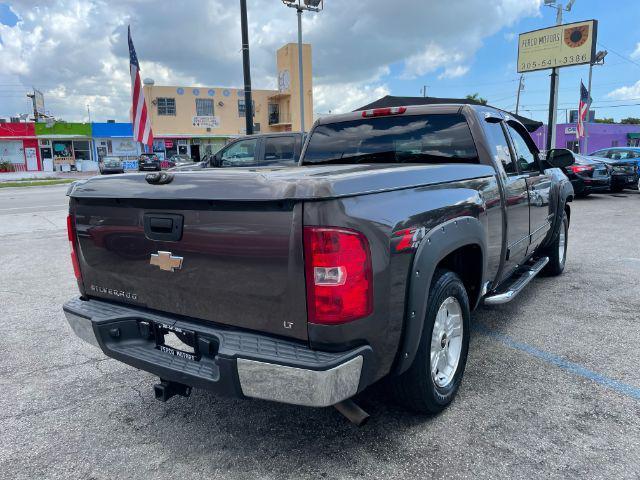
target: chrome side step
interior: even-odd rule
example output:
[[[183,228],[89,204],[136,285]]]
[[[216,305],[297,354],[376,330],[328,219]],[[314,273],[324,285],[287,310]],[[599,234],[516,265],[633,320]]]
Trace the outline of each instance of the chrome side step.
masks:
[[[514,299],[528,284],[546,265],[549,261],[549,257],[542,257],[527,269],[516,275],[512,283],[508,286],[506,291],[488,296],[484,298],[484,303],[487,305],[495,305],[507,303]]]

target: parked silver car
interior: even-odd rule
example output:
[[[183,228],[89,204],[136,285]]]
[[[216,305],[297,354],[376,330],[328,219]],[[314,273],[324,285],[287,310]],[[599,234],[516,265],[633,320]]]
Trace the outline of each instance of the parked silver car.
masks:
[[[124,169],[122,161],[119,157],[115,156],[109,156],[103,157],[99,164],[99,169],[101,174],[120,173],[124,173]]]

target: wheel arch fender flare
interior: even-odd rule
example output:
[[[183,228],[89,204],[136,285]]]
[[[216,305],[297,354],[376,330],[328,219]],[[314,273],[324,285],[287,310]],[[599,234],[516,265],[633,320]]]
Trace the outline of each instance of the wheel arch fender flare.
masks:
[[[479,246],[482,257],[482,267],[481,278],[484,283],[484,275],[487,270],[486,239],[486,229],[478,218],[467,216],[452,219],[433,227],[421,241],[418,247],[410,270],[408,274],[408,283],[405,308],[404,326],[393,372],[398,375],[404,372],[411,366],[419,346],[428,305],[427,304],[432,279],[437,266],[449,254],[460,248],[467,246]]]

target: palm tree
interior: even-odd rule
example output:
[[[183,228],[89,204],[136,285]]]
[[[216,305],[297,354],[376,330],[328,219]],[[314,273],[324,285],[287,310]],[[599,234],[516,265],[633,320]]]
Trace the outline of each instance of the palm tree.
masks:
[[[487,105],[487,99],[483,98],[478,95],[480,94],[476,92],[476,93],[466,95],[466,99],[472,100],[479,103],[483,105]]]

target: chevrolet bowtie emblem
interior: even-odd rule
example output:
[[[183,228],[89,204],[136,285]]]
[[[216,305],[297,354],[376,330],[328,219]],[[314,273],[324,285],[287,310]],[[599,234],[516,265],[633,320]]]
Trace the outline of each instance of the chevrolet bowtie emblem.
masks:
[[[158,266],[161,270],[174,272],[177,269],[181,269],[183,260],[183,257],[173,256],[171,252],[163,251],[158,251],[158,254],[151,254],[150,263],[152,265]]]

